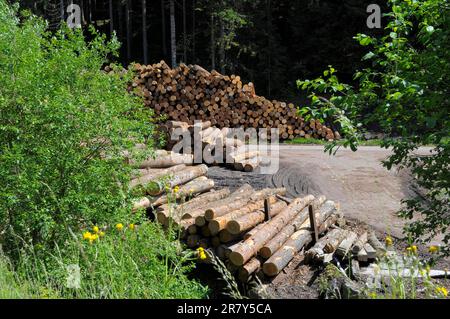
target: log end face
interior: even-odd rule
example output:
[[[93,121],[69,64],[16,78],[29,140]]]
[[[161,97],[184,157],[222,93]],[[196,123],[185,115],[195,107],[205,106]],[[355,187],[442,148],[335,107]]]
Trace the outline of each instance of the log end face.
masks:
[[[271,257],[272,253],[270,248],[268,247],[262,247],[259,252],[260,256],[264,258],[265,259],[267,259]]]
[[[197,216],[195,219],[195,224],[200,227],[204,226],[206,224],[206,220],[205,220],[204,216]]]
[[[235,265],[238,266],[242,266],[244,264],[244,260],[242,255],[236,252],[231,252],[229,256],[230,261]]]
[[[241,232],[239,223],[236,221],[233,220],[228,222],[226,228],[230,233],[234,235],[238,235]]]
[[[205,212],[204,218],[208,221],[213,220],[215,216],[215,213],[213,209],[207,209]]]
[[[220,225],[218,221],[214,220],[210,220],[212,221],[209,221],[208,227],[210,231],[213,236],[219,233],[220,229]]]
[[[274,263],[266,262],[263,266],[263,270],[264,274],[270,277],[276,276],[279,273],[278,268]]]

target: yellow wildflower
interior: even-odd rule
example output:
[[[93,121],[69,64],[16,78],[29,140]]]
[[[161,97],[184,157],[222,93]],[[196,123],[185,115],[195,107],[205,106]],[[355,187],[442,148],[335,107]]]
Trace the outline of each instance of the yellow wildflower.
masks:
[[[135,224],[131,223],[130,225],[129,223],[129,228],[130,230],[134,230],[135,228]]]
[[[417,254],[418,248],[417,250],[417,246],[413,245],[410,246],[405,249],[410,253],[415,254]]]
[[[370,298],[372,299],[376,299],[377,297],[377,296],[376,292],[371,292],[369,295]]]
[[[390,236],[386,236],[385,241],[386,246],[392,246],[393,242],[392,238]]]
[[[83,233],[83,239],[85,240],[89,240],[91,238],[92,234],[88,231],[87,231]]]
[[[99,237],[104,237],[105,236],[105,232],[104,231],[100,231],[99,233]]]
[[[99,227],[98,226],[94,226],[93,228],[93,232],[97,234],[98,232],[99,234]]]
[[[439,251],[439,246],[438,246],[433,245],[429,247],[429,252],[431,253],[435,253]]]
[[[117,225],[116,223],[116,229],[119,231],[121,231],[123,228],[124,227],[122,223],[118,223]]]
[[[179,186],[175,186],[173,190],[174,193],[178,193],[179,191]]]
[[[437,287],[436,290],[437,293],[443,295],[441,296],[447,297],[448,295],[448,290],[444,287]]]
[[[200,260],[204,260],[207,259],[207,256],[203,247],[199,247],[198,249],[197,247],[198,256]]]

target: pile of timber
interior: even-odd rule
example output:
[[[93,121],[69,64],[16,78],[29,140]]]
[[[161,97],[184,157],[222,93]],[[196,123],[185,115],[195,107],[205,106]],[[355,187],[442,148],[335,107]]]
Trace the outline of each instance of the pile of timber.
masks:
[[[253,151],[246,147],[244,141],[233,135],[233,133],[227,128],[220,129],[212,125],[211,121],[202,122],[195,124],[198,126],[191,125],[185,122],[175,121],[167,121],[165,124],[161,125],[159,131],[167,142],[166,149],[172,151],[193,154],[195,147],[199,147],[204,163],[211,165],[218,165],[222,164],[239,171],[252,172],[256,170],[261,164],[266,165],[270,164],[269,158],[257,150]],[[190,143],[185,142],[190,140]]]
[[[151,65],[145,65],[135,64],[129,67],[136,74],[129,87],[129,91],[144,97],[144,104],[153,109],[157,115],[162,115],[171,120],[187,122],[192,125],[195,120],[208,121],[219,128],[229,127],[278,128],[281,139],[292,139],[296,137],[311,137],[331,140],[340,138],[339,133],[324,125],[318,120],[305,121],[298,113],[294,104],[271,100],[256,95],[254,86],[251,82],[244,85],[238,75],[224,76],[214,70],[210,72],[197,65],[189,65],[181,64],[172,70],[164,61]]]
[[[185,203],[177,205],[161,205],[157,210],[157,220],[166,227],[175,226],[180,227],[188,247],[193,248],[202,247],[209,250],[223,260],[230,270],[242,281],[247,281],[254,272],[262,271],[267,277],[274,277],[299,253],[313,242],[316,234],[326,233],[341,217],[339,207],[335,202],[328,200],[323,196],[315,197],[311,195],[290,200],[285,197],[286,189],[282,188],[269,188],[255,191],[249,184],[245,184],[233,192],[226,188],[213,192],[205,193]]]

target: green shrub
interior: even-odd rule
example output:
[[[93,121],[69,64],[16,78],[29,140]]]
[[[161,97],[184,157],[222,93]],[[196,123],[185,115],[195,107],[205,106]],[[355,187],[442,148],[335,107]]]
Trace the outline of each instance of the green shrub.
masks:
[[[4,0],[0,0],[0,238],[6,253],[25,244],[43,244],[49,246],[56,242],[62,243],[70,227],[77,230],[80,224],[101,223],[112,220],[125,220],[129,214],[129,200],[126,186],[130,169],[124,163],[124,150],[132,151],[132,145],[151,133],[150,114],[143,111],[139,99],[128,94],[126,88],[129,78],[120,72],[110,74],[100,71],[108,57],[115,54],[120,44],[114,39],[107,42],[104,35],[99,35],[92,28],[92,40],[88,43],[80,29],[72,30],[62,29],[55,33],[47,32],[45,21],[27,13],[18,18],[18,8],[8,6]]]

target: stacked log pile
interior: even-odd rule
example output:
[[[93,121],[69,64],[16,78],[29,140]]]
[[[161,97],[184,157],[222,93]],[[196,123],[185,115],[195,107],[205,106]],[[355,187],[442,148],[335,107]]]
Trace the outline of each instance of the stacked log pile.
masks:
[[[164,115],[170,120],[186,122],[193,125],[194,120],[211,121],[212,125],[220,128],[229,127],[278,128],[281,139],[292,139],[296,137],[311,137],[331,140],[340,138],[339,133],[324,125],[318,120],[313,120],[306,122],[300,117],[294,104],[272,100],[256,95],[254,85],[250,83],[244,84],[238,75],[224,76],[215,71],[209,72],[197,65],[189,65],[181,64],[172,70],[164,61],[151,65],[144,65],[136,64],[130,67],[136,74],[128,90],[144,97],[144,104],[153,109],[157,115]]]
[[[222,164],[239,171],[252,172],[256,170],[260,165],[269,165],[270,161],[268,157],[258,151],[253,151],[246,147],[244,142],[245,136],[241,139],[237,136],[233,136],[233,132],[226,128],[222,129],[212,125],[211,121],[202,122],[195,125],[190,125],[186,122],[174,121],[169,121],[160,126],[159,131],[167,142],[166,149],[172,151],[193,154],[195,147],[199,147],[199,151],[205,164],[218,165]]]
[[[135,177],[129,184],[131,188],[142,187],[148,195],[135,202],[134,210],[150,208],[155,215],[157,221],[167,228],[179,228],[187,246],[193,249],[200,247],[207,249],[223,260],[227,266],[241,281],[246,282],[254,274],[276,277],[298,254],[302,254],[306,262],[317,264],[327,264],[339,260],[342,264],[351,261],[351,268],[359,268],[359,262],[366,266],[386,254],[386,246],[380,242],[372,231],[357,231],[346,222],[340,211],[338,204],[321,196],[309,195],[293,199],[285,198],[286,188],[270,188],[256,190],[246,183],[232,193],[228,188],[214,190],[214,181],[206,177],[208,168],[205,164],[193,165],[193,156],[164,151],[156,151],[156,157],[147,159],[136,166]]]

